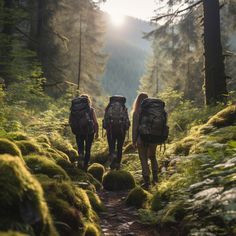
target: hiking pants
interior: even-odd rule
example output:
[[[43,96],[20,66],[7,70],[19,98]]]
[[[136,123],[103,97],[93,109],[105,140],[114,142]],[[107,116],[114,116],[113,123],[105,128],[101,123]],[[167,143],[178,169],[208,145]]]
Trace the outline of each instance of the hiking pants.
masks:
[[[142,174],[144,179],[148,177],[150,177],[150,171],[148,163],[148,159],[150,159],[151,163],[152,174],[155,179],[157,176],[158,169],[158,165],[156,157],[156,152],[157,144],[155,144],[145,143],[140,140],[137,142],[139,156],[142,168]]]
[[[88,166],[88,164],[90,160],[91,149],[94,138],[94,134],[90,134],[92,135],[76,135],[76,140],[78,148],[78,152],[79,156],[80,156],[84,157],[84,166]]]
[[[107,131],[107,137],[109,148],[109,153],[112,158],[113,158],[112,162],[114,161],[114,157],[116,153],[116,149],[117,147],[117,151],[116,160],[117,164],[120,165],[122,157],[122,152],[123,146],[125,139],[125,131],[123,132],[117,132]]]

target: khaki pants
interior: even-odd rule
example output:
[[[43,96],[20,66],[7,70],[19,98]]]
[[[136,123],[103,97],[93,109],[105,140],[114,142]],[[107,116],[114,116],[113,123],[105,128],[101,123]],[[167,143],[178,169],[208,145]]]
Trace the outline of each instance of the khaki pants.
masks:
[[[153,176],[157,176],[158,169],[158,165],[156,157],[156,152],[157,144],[152,144],[144,143],[140,140],[139,140],[137,145],[138,147],[139,157],[141,162],[142,170],[142,174],[144,178],[150,176],[150,171],[148,163],[148,159],[150,159],[151,163],[152,174]]]

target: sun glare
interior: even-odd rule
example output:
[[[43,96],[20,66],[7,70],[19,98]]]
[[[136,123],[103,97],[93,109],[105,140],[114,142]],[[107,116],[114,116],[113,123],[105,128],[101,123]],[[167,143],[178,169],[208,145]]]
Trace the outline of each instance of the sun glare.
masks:
[[[112,23],[116,26],[122,26],[124,24],[125,20],[125,16],[121,14],[116,13],[112,13],[114,14],[111,14],[111,17],[110,15]]]

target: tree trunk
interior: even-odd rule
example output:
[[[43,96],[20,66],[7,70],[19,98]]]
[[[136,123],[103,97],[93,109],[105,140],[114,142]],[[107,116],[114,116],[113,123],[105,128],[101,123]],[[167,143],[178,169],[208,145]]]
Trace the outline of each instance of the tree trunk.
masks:
[[[10,19],[10,21],[9,22],[9,17],[11,20],[11,16],[9,16],[9,12],[8,14],[5,14],[5,18],[3,18],[3,22],[4,22],[2,26],[1,36],[7,41],[1,45],[0,48],[0,62],[1,60],[0,67],[0,76],[3,78],[6,85],[6,86],[10,83],[12,79],[9,73],[9,66],[11,62],[12,58],[10,55],[11,54],[12,46],[12,37],[14,29],[14,26]],[[6,13],[9,10],[14,8],[14,0],[4,0],[3,4],[3,8]]]
[[[204,41],[205,55],[204,53],[205,59],[205,101],[207,105],[214,104],[218,102],[226,102],[227,94],[226,79],[224,62],[224,58],[222,54],[221,36],[220,23],[220,15],[219,0],[203,0],[204,14]]]

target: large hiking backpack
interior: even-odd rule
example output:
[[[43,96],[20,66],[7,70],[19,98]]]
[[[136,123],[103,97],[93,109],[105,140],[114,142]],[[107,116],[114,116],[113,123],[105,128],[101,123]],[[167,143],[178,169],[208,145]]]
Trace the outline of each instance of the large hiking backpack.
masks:
[[[142,102],[141,106],[141,110],[139,124],[139,133],[141,138],[144,142],[151,143],[163,144],[167,140],[169,132],[169,128],[167,125],[167,114],[164,108],[165,104],[162,100],[158,99],[151,98],[147,98]]]
[[[129,129],[130,123],[126,106],[125,107],[126,99],[126,98],[122,96],[112,96],[111,98],[110,96],[110,101],[107,108],[105,112],[105,115],[103,121],[103,128],[105,129],[120,128],[121,128],[125,130]]]
[[[78,135],[78,134],[83,135],[88,135],[94,133],[94,123],[92,115],[92,108],[90,107],[88,98],[84,97],[78,97],[72,100],[70,118],[70,124],[73,134]]]

